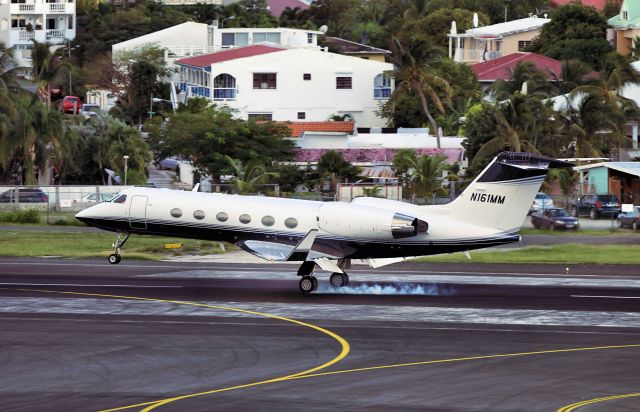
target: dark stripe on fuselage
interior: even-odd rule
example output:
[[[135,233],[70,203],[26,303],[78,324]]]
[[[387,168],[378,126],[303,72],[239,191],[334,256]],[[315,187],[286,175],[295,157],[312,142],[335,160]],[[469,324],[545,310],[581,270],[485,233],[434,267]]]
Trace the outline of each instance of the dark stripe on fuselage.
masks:
[[[356,259],[401,257],[412,256],[421,256],[469,250],[505,244],[519,241],[519,237],[515,232],[499,237],[494,237],[483,239],[431,241],[409,243],[393,241],[344,239],[318,236],[313,244],[313,250],[328,255]],[[129,232],[133,234],[165,236],[235,243],[248,240],[258,240],[294,246],[298,244],[306,234],[297,233],[287,234],[275,234],[271,232],[262,232],[255,229],[243,231],[219,227],[210,227],[199,225],[177,225],[158,223],[147,220],[147,230],[131,228],[128,220],[115,220],[82,218],[81,220],[92,226],[111,231]]]

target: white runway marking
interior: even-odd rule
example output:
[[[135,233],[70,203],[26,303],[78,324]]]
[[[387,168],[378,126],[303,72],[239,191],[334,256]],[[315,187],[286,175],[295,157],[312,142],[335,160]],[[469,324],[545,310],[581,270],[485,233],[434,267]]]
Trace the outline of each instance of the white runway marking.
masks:
[[[585,311],[484,309],[472,308],[450,308],[411,306],[343,305],[308,304],[258,303],[203,301],[207,304],[262,312],[285,317],[294,315],[298,319],[360,321],[396,321],[426,323],[448,323],[551,326],[618,327],[638,328],[640,324],[640,312],[603,312]],[[205,309],[193,306],[179,305],[163,302],[147,302],[124,299],[60,298],[6,297],[0,299],[0,313],[40,313],[73,314],[144,315],[167,316],[240,317],[255,317],[247,314],[229,311]]]
[[[610,296],[584,295],[571,295],[572,298],[596,298],[617,299],[640,299],[640,297],[630,296]]]

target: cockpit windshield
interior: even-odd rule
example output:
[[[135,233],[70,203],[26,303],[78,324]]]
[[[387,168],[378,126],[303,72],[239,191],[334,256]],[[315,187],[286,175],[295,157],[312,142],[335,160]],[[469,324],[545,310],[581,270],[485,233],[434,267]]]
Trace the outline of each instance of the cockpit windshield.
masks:
[[[120,195],[116,195],[111,201],[113,203],[123,203],[126,201],[127,195],[121,194],[123,195],[118,194]]]

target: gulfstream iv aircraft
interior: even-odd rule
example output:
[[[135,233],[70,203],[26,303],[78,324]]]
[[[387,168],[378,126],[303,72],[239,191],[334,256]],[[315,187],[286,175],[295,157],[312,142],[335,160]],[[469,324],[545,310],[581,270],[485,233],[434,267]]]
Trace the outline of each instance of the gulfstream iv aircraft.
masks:
[[[272,261],[299,261],[300,291],[311,294],[319,284],[313,274],[316,266],[331,273],[330,282],[332,286],[345,286],[350,281],[347,272],[353,259],[367,260],[371,267],[378,267],[411,257],[471,250],[519,241],[519,229],[549,168],[572,166],[568,163],[527,153],[504,152],[497,156],[463,192],[450,204],[421,206],[378,198],[360,197],[349,202],[323,202],[276,198],[205,193],[134,187],[127,189],[108,202],[98,204],[78,213],[75,217],[88,225],[116,232],[115,251],[109,258],[109,263],[116,264],[121,261],[120,250],[131,234],[170,236],[231,242],[254,255]]]

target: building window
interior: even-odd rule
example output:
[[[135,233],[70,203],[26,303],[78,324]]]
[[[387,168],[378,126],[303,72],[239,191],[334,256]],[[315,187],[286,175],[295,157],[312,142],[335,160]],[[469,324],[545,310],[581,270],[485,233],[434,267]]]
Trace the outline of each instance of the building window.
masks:
[[[307,33],[307,43],[309,44],[313,44],[313,33]]]
[[[221,222],[224,222],[228,220],[228,214],[224,212],[220,212],[216,215],[216,219]]]
[[[270,33],[258,32],[253,34],[253,43],[268,42],[278,44],[280,44],[280,33]]]
[[[247,224],[251,222],[251,218],[250,215],[246,214],[241,214],[239,218],[239,221],[244,224]]]
[[[204,219],[205,215],[204,211],[200,210],[196,210],[195,212],[194,210],[193,216],[195,219],[200,220]]]
[[[311,79],[311,74],[309,73],[304,73],[303,76],[303,80],[308,81],[312,80]]]
[[[275,219],[271,216],[264,216],[261,221],[263,225],[268,226],[273,226],[274,222],[275,224]]]
[[[298,112],[297,115],[297,119],[302,120],[306,119],[306,113],[304,112]]]
[[[253,73],[253,89],[276,89],[276,73]]]
[[[177,208],[172,208],[170,212],[170,215],[175,218],[179,218],[182,216],[182,212],[181,209]]]
[[[25,28],[26,26],[26,19],[18,19],[12,18],[11,23],[11,27],[15,29],[16,28]]]
[[[248,39],[248,33],[222,33],[222,48],[227,48],[235,46],[243,46],[249,44]]]
[[[228,74],[224,73],[219,75],[214,78],[214,100],[235,100],[236,96],[236,79],[232,76]]]
[[[525,49],[531,45],[531,41],[530,41],[520,40],[522,41],[518,41],[518,51],[525,51]]]
[[[627,10],[623,10],[622,13],[622,19],[627,20],[628,20],[628,12]]]
[[[68,28],[69,30],[73,30],[73,18],[68,18]]]
[[[382,74],[378,74],[374,79],[374,99],[386,99],[390,98],[392,90],[391,89],[391,78]]]
[[[272,121],[272,113],[249,113],[248,116],[248,120],[259,121]]]
[[[336,89],[352,89],[352,77],[341,76],[337,76],[339,77],[336,77]]]

